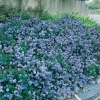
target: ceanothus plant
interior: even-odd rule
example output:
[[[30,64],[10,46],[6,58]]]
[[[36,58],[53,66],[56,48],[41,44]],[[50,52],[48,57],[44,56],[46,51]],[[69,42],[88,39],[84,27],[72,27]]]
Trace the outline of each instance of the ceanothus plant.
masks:
[[[33,100],[64,100],[67,98],[69,98],[80,90],[80,88],[84,88],[93,78],[91,75],[91,71],[89,69],[91,65],[95,65],[98,66],[98,63],[97,63],[100,59],[100,31],[96,27],[92,28],[88,28],[80,21],[74,18],[71,18],[67,15],[56,20],[48,22],[39,20],[36,18],[31,19],[27,20],[23,20],[20,18],[14,18],[7,20],[7,22],[3,24],[0,24],[0,29],[2,33],[2,37],[5,37],[5,41],[0,38],[0,68],[2,69],[1,73],[2,75],[0,78],[0,90],[1,96],[0,94],[0,99],[3,100],[3,98],[11,100],[15,99],[22,100],[28,99]],[[89,73],[90,75],[86,74]]]

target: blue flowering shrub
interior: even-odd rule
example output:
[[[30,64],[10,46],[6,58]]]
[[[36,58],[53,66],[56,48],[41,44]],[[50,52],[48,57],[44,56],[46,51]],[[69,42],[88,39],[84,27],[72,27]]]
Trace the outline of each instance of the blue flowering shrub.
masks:
[[[100,74],[100,63],[99,65],[100,59],[100,31],[96,27],[92,28],[88,28],[80,21],[74,18],[69,17],[69,15],[65,15],[65,16],[55,20],[49,22],[40,20],[36,18],[34,18],[27,20],[23,20],[20,18],[14,18],[7,20],[4,24],[0,23],[0,100],[66,100],[66,99],[71,97],[72,96],[80,90],[80,88],[83,88],[95,78],[93,77],[95,77]]]

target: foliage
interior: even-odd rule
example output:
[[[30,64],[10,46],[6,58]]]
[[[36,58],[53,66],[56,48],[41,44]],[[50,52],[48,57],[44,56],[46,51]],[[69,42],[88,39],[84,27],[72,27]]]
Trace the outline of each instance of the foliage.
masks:
[[[20,16],[24,18],[24,16],[26,15],[26,12],[20,8],[11,6],[4,5],[0,5],[0,15],[1,17],[0,22],[4,22],[7,18],[16,17],[20,17]],[[25,15],[24,14],[22,13],[25,13]]]
[[[79,91],[79,88],[84,88],[88,82],[92,81],[93,77],[95,77],[100,74],[100,67],[98,63],[96,62],[100,62],[100,30],[95,27],[91,28],[87,28],[83,23],[84,22],[80,21],[73,17],[69,17],[69,15],[65,15],[65,16],[55,20],[47,22],[36,18],[28,19],[29,20],[24,20],[21,18],[17,17],[10,19],[6,20],[6,22],[2,24],[1,22],[0,27],[0,67],[1,71],[0,72],[0,100],[13,100],[19,99],[22,100],[65,100]],[[5,38],[3,40],[1,36]]]
[[[93,19],[91,19],[88,17],[83,16],[77,13],[71,13],[70,16],[73,17],[74,17],[82,21],[83,21],[84,24],[88,27],[98,27],[100,30],[100,25],[96,23]]]
[[[85,69],[84,72],[84,74],[88,76],[93,75],[91,76],[97,77],[100,73],[100,65],[94,65],[96,64],[89,66],[89,69]]]
[[[37,5],[33,10],[34,16],[42,20],[50,20],[54,18],[46,11],[45,10],[42,0],[38,0],[37,2],[38,4]]]
[[[61,17],[66,15],[66,13],[58,13],[54,15],[52,15],[53,19],[57,19]]]
[[[93,1],[89,3],[88,7],[90,8],[88,9],[100,9],[100,0],[93,0]]]
[[[47,12],[49,11],[45,11],[42,1],[43,0],[38,0],[38,4],[37,5],[34,9],[30,7],[28,7],[25,11],[24,8],[20,7],[17,7],[16,5],[16,7],[4,5],[0,5],[0,22],[5,22],[7,18],[18,17],[20,17],[25,20],[27,19],[31,19],[33,17],[40,18],[38,19],[45,20],[51,20],[59,18],[64,15],[66,14],[61,14],[57,13],[56,15],[52,15]]]
[[[45,11],[45,8],[43,4],[42,0],[38,0],[38,5],[35,7],[33,11],[35,16],[38,18],[40,18],[42,20],[50,20],[57,19],[63,16],[64,15],[66,14],[62,14],[58,13],[56,15],[52,15],[47,12],[49,11]]]
[[[43,12],[44,12],[44,8],[42,0],[37,0],[38,4],[37,5],[34,9],[34,13],[36,16],[40,18],[41,17]]]
[[[33,18],[31,17],[36,17],[43,20],[50,20],[54,18],[46,11],[45,12],[43,6],[42,8],[42,3],[40,7],[39,5],[41,4],[38,4],[34,9],[30,7],[29,8],[25,10],[22,8],[16,6],[16,7],[4,5],[0,5],[0,22],[6,22],[4,21],[8,18],[16,17],[20,17],[25,20],[28,19]]]

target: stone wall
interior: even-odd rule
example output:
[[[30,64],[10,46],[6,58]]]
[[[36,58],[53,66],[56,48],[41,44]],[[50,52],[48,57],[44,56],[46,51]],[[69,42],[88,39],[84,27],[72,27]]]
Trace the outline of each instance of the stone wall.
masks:
[[[84,4],[85,1],[83,0],[84,1],[74,0],[43,0],[44,5],[46,10],[50,13],[53,14],[55,14],[59,12],[59,13],[63,13],[67,12],[68,13],[75,12],[79,12],[81,14],[86,15],[88,10],[86,6]],[[30,7],[34,8],[37,4],[37,0],[0,0],[0,4],[15,5],[13,6],[17,5],[22,6],[26,8],[30,6]]]

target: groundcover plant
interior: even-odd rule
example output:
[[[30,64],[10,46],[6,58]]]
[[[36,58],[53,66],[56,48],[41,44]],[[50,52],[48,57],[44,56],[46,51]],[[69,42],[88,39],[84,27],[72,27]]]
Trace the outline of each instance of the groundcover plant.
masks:
[[[16,18],[8,19],[5,23],[1,23],[0,26],[0,100],[65,100],[79,91],[80,88],[84,88],[87,84],[88,83],[92,81],[94,77],[92,74],[93,70],[95,75],[99,73],[100,69],[99,65],[100,55],[100,31],[96,27],[92,28],[88,28],[80,21],[74,18],[71,18],[67,15],[56,20],[48,22],[40,20],[36,18],[34,18],[27,20],[23,20],[20,18]],[[94,70],[91,69],[91,66],[95,66]],[[98,71],[95,71],[97,67]]]

